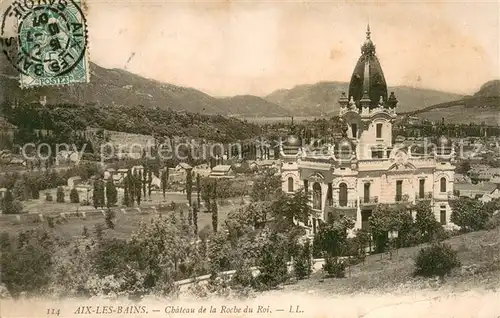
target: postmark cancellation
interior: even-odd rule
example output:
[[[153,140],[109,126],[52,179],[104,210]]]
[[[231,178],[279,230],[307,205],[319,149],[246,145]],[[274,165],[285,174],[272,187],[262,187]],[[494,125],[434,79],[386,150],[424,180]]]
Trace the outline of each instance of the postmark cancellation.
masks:
[[[3,8],[0,35],[2,52],[17,70],[19,72],[20,86],[26,88],[44,86],[64,85],[78,83],[85,83],[89,81],[89,66],[87,48],[88,35],[86,21],[81,0],[23,0],[21,1],[13,1]]]

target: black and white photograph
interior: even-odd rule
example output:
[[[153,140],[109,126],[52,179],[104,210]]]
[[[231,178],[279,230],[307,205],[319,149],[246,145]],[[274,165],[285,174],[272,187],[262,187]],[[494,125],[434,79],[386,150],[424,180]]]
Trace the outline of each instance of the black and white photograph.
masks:
[[[412,317],[500,318],[500,1],[301,1],[39,0],[0,0],[0,318],[144,317],[292,317],[299,318],[342,317],[369,318]]]

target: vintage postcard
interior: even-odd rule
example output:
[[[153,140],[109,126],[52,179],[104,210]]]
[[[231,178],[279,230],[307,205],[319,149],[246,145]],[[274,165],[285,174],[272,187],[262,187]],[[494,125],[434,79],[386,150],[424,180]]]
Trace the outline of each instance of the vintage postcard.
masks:
[[[0,0],[0,318],[146,317],[475,317],[500,318],[500,3],[496,1],[473,2],[455,1],[228,1]]]

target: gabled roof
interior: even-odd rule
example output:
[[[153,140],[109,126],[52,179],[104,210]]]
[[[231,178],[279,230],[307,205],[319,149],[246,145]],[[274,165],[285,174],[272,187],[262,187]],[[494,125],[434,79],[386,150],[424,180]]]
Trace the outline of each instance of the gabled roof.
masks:
[[[193,168],[188,164],[183,162],[182,162],[177,165],[186,170],[191,169]]]
[[[215,166],[212,170],[212,172],[227,172],[231,170],[231,166],[229,165],[219,165]]]

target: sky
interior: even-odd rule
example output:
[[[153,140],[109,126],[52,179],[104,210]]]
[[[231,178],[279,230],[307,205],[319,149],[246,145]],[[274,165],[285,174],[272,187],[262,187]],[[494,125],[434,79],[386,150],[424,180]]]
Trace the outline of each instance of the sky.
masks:
[[[499,22],[500,10],[498,2],[382,2],[378,1],[294,2],[273,1],[253,2],[224,1],[214,2],[173,2],[148,0],[142,1],[118,0],[88,0],[87,15],[90,40],[90,60],[103,67],[124,69],[142,76],[177,85],[192,87],[215,96],[225,96],[243,94],[266,95],[277,89],[289,88],[301,84],[311,84],[321,81],[349,81],[365,38],[366,26],[369,21],[378,57],[390,86],[403,85],[466,94],[474,93],[486,81],[500,77],[500,33]]]

